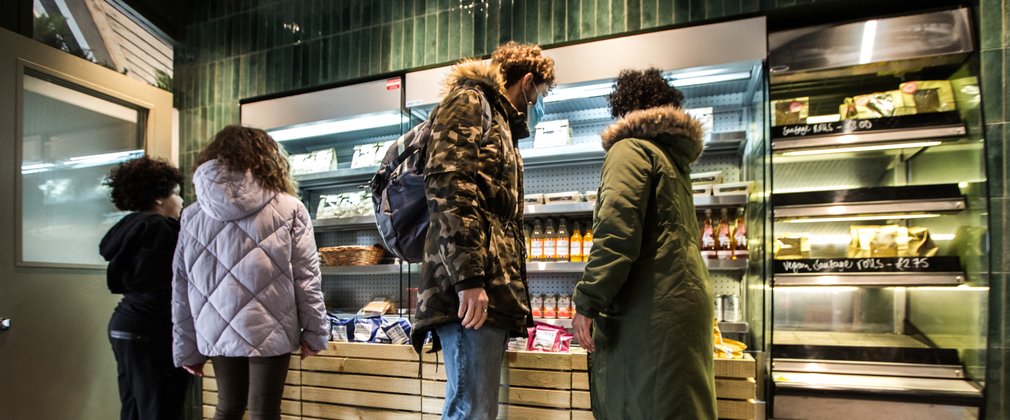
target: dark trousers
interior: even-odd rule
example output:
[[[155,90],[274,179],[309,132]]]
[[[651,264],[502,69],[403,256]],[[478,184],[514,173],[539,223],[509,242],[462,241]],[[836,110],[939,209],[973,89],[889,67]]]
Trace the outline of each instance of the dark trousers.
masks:
[[[138,333],[110,330],[110,342],[117,364],[119,391],[122,405],[120,419],[125,420],[177,420],[181,418],[187,390],[192,378],[185,370],[174,367],[172,360],[171,337],[160,337]]]
[[[248,405],[251,420],[272,420],[280,418],[280,406],[291,354],[268,357],[211,357],[218,388],[218,402],[215,412],[214,420],[236,420],[241,419]]]

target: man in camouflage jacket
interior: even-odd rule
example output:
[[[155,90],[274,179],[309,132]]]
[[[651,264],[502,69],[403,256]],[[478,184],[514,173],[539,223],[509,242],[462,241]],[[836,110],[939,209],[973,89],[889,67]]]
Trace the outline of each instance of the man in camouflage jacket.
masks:
[[[445,82],[447,93],[432,115],[432,137],[428,142],[425,187],[430,217],[412,342],[419,353],[428,332],[433,332],[433,352],[444,348],[448,380],[443,418],[494,418],[496,414],[500,366],[508,336],[524,336],[527,325],[531,324],[525,266],[525,254],[522,224],[523,166],[516,140],[529,136],[525,114],[512,103],[519,102],[524,109],[549,87],[549,83],[536,84],[531,77],[523,78],[522,85],[507,89],[498,63],[472,60],[455,65]]]

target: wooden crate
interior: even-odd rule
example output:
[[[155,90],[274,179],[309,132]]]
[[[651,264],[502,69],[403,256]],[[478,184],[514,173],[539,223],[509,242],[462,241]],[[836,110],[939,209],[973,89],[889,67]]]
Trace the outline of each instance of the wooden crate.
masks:
[[[298,355],[293,355],[289,364],[289,370],[286,377],[281,404],[282,420],[302,420],[301,405],[301,374],[300,369],[301,361]],[[208,361],[204,368],[204,376],[202,380],[202,414],[204,419],[212,419],[218,402],[217,383],[212,362]],[[244,418],[248,418],[247,412]]]
[[[420,371],[421,365],[417,355],[410,346],[361,343],[345,343],[331,342],[328,348],[315,357],[308,358],[302,362],[302,411],[305,418],[322,419],[420,419],[422,406]]]
[[[287,378],[282,409],[285,420],[344,419],[439,419],[444,404],[446,374],[440,355],[424,354],[420,361],[411,346],[356,343],[330,343],[329,348],[316,356],[300,361],[295,355]],[[503,363],[499,419],[542,419],[589,420],[594,418],[591,410],[588,355],[583,352],[564,354],[508,351]],[[717,406],[719,418],[747,420],[755,417],[756,372],[754,359],[747,355],[745,359],[737,360],[717,359],[715,363]],[[212,418],[217,396],[212,366],[208,364],[204,381],[204,418]]]
[[[508,351],[502,366],[499,415],[499,419],[558,419],[571,420],[571,380],[572,358],[570,354],[559,354],[518,351]],[[444,364],[433,355],[424,354],[425,365],[422,374],[422,411],[426,416],[437,416],[441,414],[444,403],[445,389],[445,375]]]

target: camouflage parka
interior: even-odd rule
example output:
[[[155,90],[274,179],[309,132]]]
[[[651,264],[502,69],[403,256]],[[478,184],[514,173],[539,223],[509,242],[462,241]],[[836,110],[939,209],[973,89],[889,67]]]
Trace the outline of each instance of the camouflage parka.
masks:
[[[528,136],[526,116],[515,108],[504,95],[504,84],[497,66],[479,61],[465,61],[453,67],[445,82],[446,95],[433,112],[431,137],[426,150],[425,189],[430,216],[430,223],[425,244],[415,325],[412,334],[415,349],[420,352],[427,333],[444,324],[461,321],[457,315],[459,304],[457,291],[484,286],[489,298],[488,317],[484,325],[504,328],[517,336],[523,334],[529,322],[530,307],[525,270],[525,252],[522,225],[523,165],[516,140]],[[433,352],[441,348],[439,337],[433,336]]]

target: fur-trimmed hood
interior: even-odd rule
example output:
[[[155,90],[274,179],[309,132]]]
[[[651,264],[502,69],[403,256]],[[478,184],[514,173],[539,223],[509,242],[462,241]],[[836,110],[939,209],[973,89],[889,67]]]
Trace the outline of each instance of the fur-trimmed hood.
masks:
[[[453,90],[467,86],[480,85],[490,92],[497,92],[504,95],[504,80],[501,74],[499,66],[490,62],[476,59],[468,59],[460,62],[453,66],[449,73],[443,81],[443,94],[446,95]]]
[[[601,135],[604,149],[608,150],[619,141],[629,138],[647,139],[657,141],[672,146],[673,139],[680,138],[686,138],[692,147],[684,152],[688,153],[689,161],[694,161],[701,154],[703,147],[703,129],[701,123],[679,108],[671,106],[662,106],[628,113],[621,119],[604,130]]]

